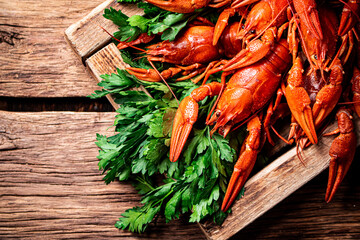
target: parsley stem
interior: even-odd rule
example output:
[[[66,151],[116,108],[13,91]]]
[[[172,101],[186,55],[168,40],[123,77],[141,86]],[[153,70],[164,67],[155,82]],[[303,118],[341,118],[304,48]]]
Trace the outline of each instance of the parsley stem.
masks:
[[[135,180],[136,180],[141,183],[145,185],[149,188],[151,189],[151,191],[155,189],[145,178],[143,174],[142,177],[138,176],[137,176]]]
[[[161,202],[163,202],[167,197],[173,193],[174,189],[174,187],[172,187],[170,191],[162,198],[157,201],[158,202],[155,202],[153,206],[155,206]]]

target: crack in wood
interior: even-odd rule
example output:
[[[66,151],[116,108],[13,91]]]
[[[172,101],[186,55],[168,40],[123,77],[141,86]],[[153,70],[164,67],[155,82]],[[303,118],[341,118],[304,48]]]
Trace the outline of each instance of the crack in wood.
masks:
[[[0,43],[6,43],[11,46],[15,46],[15,41],[13,40],[16,40],[25,39],[18,36],[20,36],[20,33],[14,32],[0,31]]]
[[[0,133],[0,151],[6,151],[18,149],[18,148],[14,142],[12,141],[15,139],[12,139],[8,136],[4,134]]]

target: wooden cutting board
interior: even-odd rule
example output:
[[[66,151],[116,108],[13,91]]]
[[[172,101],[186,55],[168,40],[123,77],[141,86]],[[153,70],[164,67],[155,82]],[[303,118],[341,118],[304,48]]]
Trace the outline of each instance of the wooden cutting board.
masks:
[[[293,148],[275,160],[264,169],[247,181],[245,188],[246,189],[244,197],[234,203],[232,208],[232,212],[221,226],[217,226],[209,222],[198,224],[208,239],[228,239],[302,186],[320,173],[328,167],[329,161],[328,151],[334,137],[326,137],[320,138],[319,143],[304,150],[303,154],[305,161],[305,165],[302,165],[297,157],[295,148]],[[102,16],[104,9],[112,7],[116,9],[120,9],[129,16],[143,13],[133,5],[122,5],[108,0],[89,13],[86,17],[70,26],[65,32],[66,38],[79,58],[97,81],[101,80],[100,75],[114,73],[116,69],[125,67],[118,50],[114,44],[110,43],[111,37],[99,28],[101,26],[110,32],[114,32],[118,29],[112,22],[107,20]],[[331,124],[326,131],[330,131],[336,128],[336,124]],[[109,96],[108,99],[115,108],[119,107]],[[357,129],[358,143],[360,142],[359,133],[359,129]],[[356,119],[356,126],[360,125],[359,119]]]

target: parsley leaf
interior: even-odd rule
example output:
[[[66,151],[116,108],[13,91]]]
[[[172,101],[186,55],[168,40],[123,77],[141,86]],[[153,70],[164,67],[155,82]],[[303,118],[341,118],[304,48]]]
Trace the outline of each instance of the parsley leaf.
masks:
[[[122,41],[131,41],[137,38],[142,33],[146,33],[149,35],[158,34],[162,33],[160,39],[165,40],[173,41],[179,32],[186,26],[188,22],[194,19],[201,14],[201,10],[191,14],[187,14],[168,12],[148,3],[139,2],[137,7],[144,9],[145,16],[135,15],[129,17],[122,13],[121,10],[118,11],[112,8],[108,9],[105,9],[103,16],[112,21],[119,26],[119,31],[114,33],[114,37]],[[126,2],[134,2],[138,0],[119,0]]]
[[[117,74],[112,73],[111,75],[106,74],[100,76],[103,80],[97,84],[104,89],[100,90],[95,90],[95,92],[88,96],[92,99],[96,99],[104,96],[108,94],[113,94],[122,92],[125,89],[139,85],[138,81],[135,77],[124,71],[117,69]]]

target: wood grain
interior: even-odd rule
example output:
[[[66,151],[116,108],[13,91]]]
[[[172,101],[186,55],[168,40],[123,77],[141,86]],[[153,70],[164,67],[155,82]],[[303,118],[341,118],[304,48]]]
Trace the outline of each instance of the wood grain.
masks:
[[[99,31],[101,26],[109,32],[112,33],[118,30],[118,27],[109,20],[108,20],[103,17],[104,9],[112,7],[117,10],[121,10],[125,15],[130,16],[143,13],[142,9],[137,8],[136,4],[126,4],[126,6],[122,4],[117,3],[113,0],[107,0],[101,4],[89,13],[86,17],[75,23],[65,30],[65,34],[66,38],[73,49],[80,59],[84,61],[98,50],[103,47],[110,42],[111,38],[108,34],[103,31]]]
[[[245,193],[244,197],[234,203],[232,207],[232,214],[227,217],[222,226],[217,226],[210,222],[204,223],[202,227],[208,239],[228,239],[267,211],[273,207],[316,176],[328,167],[330,157],[328,154],[329,148],[335,136],[320,138],[319,143],[308,148],[303,151],[303,155],[305,162],[305,166],[299,166],[299,161],[295,147],[287,152],[247,181],[245,185]],[[333,123],[325,132],[329,132],[337,128],[337,123]],[[360,132],[357,128],[358,145],[360,145]],[[360,121],[357,117],[354,124],[360,127]]]
[[[333,200],[328,205],[324,200],[328,174],[327,169],[310,182],[297,191],[246,227],[231,239],[329,239],[360,239],[360,188],[359,181],[360,161],[355,161],[360,159],[360,150],[358,153],[347,175],[340,186]],[[297,166],[301,167],[300,162]]]
[[[112,125],[115,113],[81,113],[61,112],[21,113],[0,111],[0,238],[43,239],[61,239],[68,238],[101,239],[111,237],[175,239],[202,239],[203,235],[196,224],[189,224],[180,220],[166,225],[163,219],[159,220],[158,224],[151,226],[148,233],[141,235],[133,234],[127,231],[118,230],[113,226],[120,214],[128,208],[139,205],[139,197],[131,184],[115,182],[105,186],[97,166],[97,149],[94,143],[96,131],[105,134],[107,128]],[[112,134],[111,129],[107,134]]]
[[[0,0],[0,96],[15,97],[83,97],[88,95],[98,88],[93,81],[67,43],[64,37],[64,31],[72,24],[82,18],[98,5],[104,0],[85,1],[77,0],[46,1],[30,0],[25,1],[19,0]]]
[[[86,60],[86,64],[89,69],[89,71],[98,82],[102,81],[101,75],[115,73],[117,68],[123,69],[127,66],[124,63],[121,58],[120,53],[116,46],[112,43],[102,49],[88,59]],[[115,109],[119,108],[119,106],[109,94],[106,97],[114,108]]]
[[[117,68],[124,69],[130,65],[124,63],[122,59],[119,51],[114,43],[110,43],[86,60],[86,64],[89,71],[92,75],[98,82],[102,81],[101,75],[115,73],[117,72]],[[105,95],[111,104],[115,109],[119,109],[119,104],[115,103],[114,98],[110,95]],[[150,96],[151,96],[149,92],[142,86],[135,88],[130,89],[132,90],[143,91]]]
[[[85,112],[110,112],[114,111],[114,109],[106,98],[96,99],[96,100],[88,98],[31,98],[33,99],[23,98],[0,97],[0,110],[7,111],[33,112],[50,111],[62,111]]]

